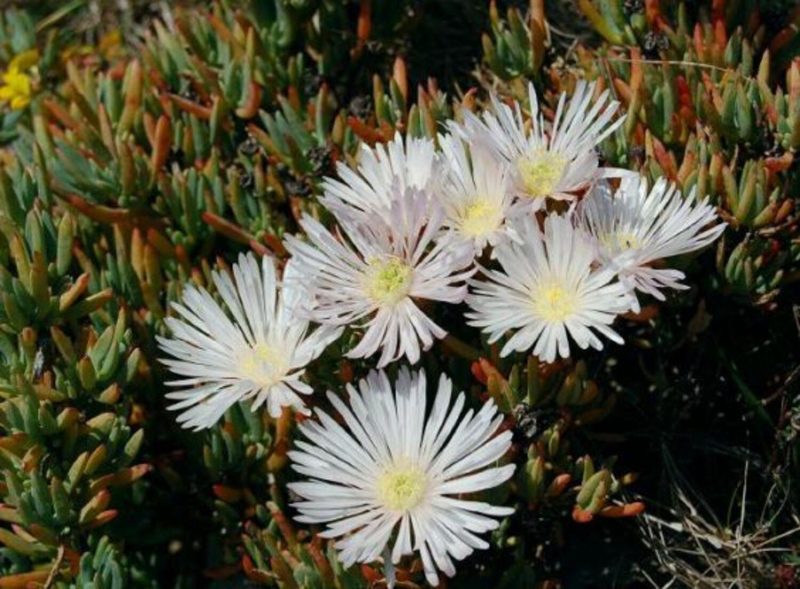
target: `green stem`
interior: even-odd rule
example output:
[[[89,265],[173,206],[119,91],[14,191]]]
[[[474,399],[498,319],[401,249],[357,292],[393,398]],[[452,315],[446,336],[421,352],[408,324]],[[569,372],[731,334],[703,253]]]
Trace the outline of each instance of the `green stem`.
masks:
[[[478,360],[483,354],[477,349],[451,334],[447,334],[440,342],[443,348],[447,351],[459,357],[472,361]]]

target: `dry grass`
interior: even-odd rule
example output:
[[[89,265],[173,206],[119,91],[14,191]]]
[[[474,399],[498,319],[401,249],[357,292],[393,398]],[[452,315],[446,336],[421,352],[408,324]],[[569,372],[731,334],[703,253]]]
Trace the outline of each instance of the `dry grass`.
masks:
[[[701,499],[691,500],[691,493],[677,484],[673,485],[674,500],[668,520],[647,514],[640,519],[640,528],[644,542],[651,550],[658,564],[659,572],[651,574],[644,570],[643,574],[653,587],[667,588],[688,587],[703,589],[746,589],[776,586],[776,570],[782,555],[792,550],[787,544],[800,530],[800,518],[789,503],[789,490],[774,483],[759,507],[748,494],[749,462],[744,469],[740,495],[735,496],[731,503],[736,513],[730,513],[726,523],[720,522],[709,507]],[[655,576],[661,577],[661,583],[655,580]]]

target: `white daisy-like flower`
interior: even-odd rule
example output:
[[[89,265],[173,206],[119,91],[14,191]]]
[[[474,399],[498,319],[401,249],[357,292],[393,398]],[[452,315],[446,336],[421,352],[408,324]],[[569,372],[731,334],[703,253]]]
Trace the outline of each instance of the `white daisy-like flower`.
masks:
[[[339,239],[315,219],[305,216],[300,223],[310,242],[287,235],[286,247],[293,254],[311,301],[309,312],[311,320],[328,325],[357,325],[363,321],[366,330],[360,342],[347,355],[353,358],[369,357],[382,349],[378,366],[382,367],[404,355],[413,364],[419,359],[421,349],[428,350],[436,338],[442,338],[447,333],[421,310],[415,301],[424,300],[458,303],[466,296],[466,281],[472,273],[473,248],[452,235],[441,235],[443,212],[426,194],[415,189],[394,186],[396,193],[386,214],[376,213],[359,217],[342,216],[338,219],[346,238]]]
[[[508,221],[522,212],[519,207],[514,207],[508,166],[493,161],[482,151],[470,151],[461,136],[447,135],[439,138],[444,160],[448,165],[448,174],[440,194],[440,200],[445,211],[445,226],[473,245],[477,254],[483,251],[487,244],[494,246],[502,239],[514,234]]]
[[[433,141],[426,138],[405,138],[398,132],[390,142],[372,147],[362,143],[359,161],[355,170],[342,162],[337,162],[337,171],[340,179],[326,178],[323,182],[323,195],[319,200],[327,208],[339,216],[349,216],[377,212],[388,214],[394,196],[402,193],[406,187],[415,188],[430,194],[438,191],[443,175]]]
[[[265,256],[260,266],[253,254],[240,256],[233,268],[233,278],[226,272],[213,272],[213,282],[229,313],[203,288],[187,285],[181,303],[171,305],[180,317],[168,317],[165,322],[172,333],[172,338],[157,337],[161,349],[171,357],[161,360],[173,373],[184,378],[166,383],[181,388],[166,395],[177,401],[168,408],[182,411],[177,420],[185,427],[198,430],[212,426],[234,403],[250,400],[252,411],[265,404],[272,417],[279,417],[283,406],[290,406],[302,413],[309,413],[299,395],[312,394],[312,388],[300,380],[306,365],[321,354],[341,332],[341,328],[326,326],[309,332],[309,323],[295,314],[301,295],[288,279],[295,272],[290,261],[283,275],[288,282],[279,291],[273,261]]]
[[[492,111],[486,111],[481,118],[469,112],[465,113],[465,121],[462,127],[453,126],[463,134],[471,145],[484,147],[499,161],[507,162],[511,165],[515,193],[521,197],[529,199],[535,209],[542,208],[545,198],[571,200],[588,189],[600,178],[626,176],[629,171],[612,168],[600,168],[595,147],[623,123],[624,118],[612,119],[619,105],[618,101],[610,101],[608,91],[603,92],[597,100],[592,102],[596,84],[579,81],[567,106],[565,92],[561,95],[552,124],[546,123],[539,109],[538,100],[533,85],[529,84],[530,122],[524,121],[519,103],[515,102],[513,109],[492,95]]]
[[[311,480],[289,484],[289,488],[303,499],[293,505],[302,514],[295,519],[304,523],[328,523],[322,537],[341,538],[335,543],[345,567],[357,562],[374,562],[383,552],[390,584],[392,567],[404,555],[419,552],[427,581],[434,586],[438,583],[437,568],[450,577],[455,573],[453,559],[461,560],[477,549],[486,549],[489,544],[477,535],[498,528],[497,518],[512,514],[513,509],[462,498],[464,494],[479,492],[502,484],[512,476],[515,465],[496,466],[499,459],[506,453],[512,440],[510,431],[498,433],[503,418],[491,400],[476,413],[471,409],[462,414],[466,402],[462,392],[451,406],[452,382],[445,376],[441,376],[430,414],[426,417],[426,381],[424,373],[414,373],[401,368],[394,392],[385,372],[371,372],[356,388],[348,384],[350,407],[330,392],[329,399],[344,421],[344,426],[317,409],[319,421],[305,420],[299,427],[307,441],[296,441],[297,450],[289,451],[293,469]]]
[[[683,272],[675,269],[652,267],[653,263],[663,259],[701,249],[716,240],[725,229],[726,223],[716,223],[719,219],[715,207],[709,204],[708,198],[698,202],[694,190],[685,199],[674,184],[670,184],[663,178],[659,179],[649,192],[646,180],[638,178],[623,182],[613,196],[607,186],[601,186],[580,205],[578,217],[579,222],[595,238],[601,263],[609,265],[617,271],[621,281],[631,289],[647,293],[660,300],[665,298],[661,290],[665,288],[686,289],[680,282],[684,277]]]
[[[521,241],[504,241],[494,250],[503,271],[483,270],[489,281],[474,281],[472,292],[466,299],[473,311],[466,314],[470,324],[481,328],[490,335],[489,342],[494,343],[511,330],[517,331],[503,346],[501,355],[533,349],[533,353],[546,362],[552,362],[558,356],[566,358],[570,355],[568,334],[582,349],[590,348],[603,349],[598,333],[618,343],[623,340],[610,326],[617,315],[630,309],[632,298],[627,288],[615,279],[614,269],[594,267],[594,248],[588,235],[574,227],[568,217],[552,215],[546,218],[542,234],[534,217],[524,217],[516,228]]]

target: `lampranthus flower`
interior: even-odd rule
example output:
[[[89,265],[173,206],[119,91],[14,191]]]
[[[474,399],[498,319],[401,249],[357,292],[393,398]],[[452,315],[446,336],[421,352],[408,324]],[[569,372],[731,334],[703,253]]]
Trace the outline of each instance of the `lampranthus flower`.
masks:
[[[615,279],[615,272],[609,268],[594,266],[594,249],[588,236],[574,226],[568,217],[552,215],[545,219],[543,234],[534,217],[524,217],[516,227],[521,241],[505,241],[494,249],[503,271],[483,270],[488,281],[473,281],[472,293],[466,299],[472,310],[467,315],[470,324],[481,328],[490,335],[489,342],[493,343],[512,330],[517,330],[502,348],[501,355],[505,356],[514,351],[527,351],[533,348],[533,353],[546,362],[552,362],[557,357],[570,357],[569,335],[582,350],[591,347],[599,350],[604,346],[597,333],[621,344],[623,339],[610,327],[617,314],[630,310],[632,300],[627,288]]]
[[[716,240],[725,228],[725,223],[716,223],[719,219],[715,209],[706,199],[697,202],[694,188],[686,199],[674,184],[670,184],[663,178],[658,180],[649,192],[645,179],[637,178],[623,182],[614,194],[603,185],[580,205],[578,221],[595,239],[601,263],[608,265],[618,272],[621,281],[631,289],[647,293],[660,300],[665,298],[661,290],[665,288],[682,289],[686,287],[680,283],[685,274],[677,269],[653,267],[653,263],[666,258],[699,250]]]
[[[279,290],[273,261],[265,256],[260,265],[253,254],[240,256],[233,268],[233,280],[227,272],[214,272],[211,277],[230,315],[205,289],[191,285],[185,288],[182,303],[172,305],[179,317],[167,317],[166,323],[172,334],[171,338],[158,337],[161,349],[171,357],[161,360],[173,373],[185,378],[167,383],[181,388],[166,395],[177,401],[169,409],[182,411],[177,420],[185,427],[198,430],[212,426],[234,403],[250,400],[253,411],[265,404],[272,417],[279,417],[283,406],[290,406],[302,413],[309,413],[300,396],[312,393],[312,388],[300,379],[307,364],[320,355],[341,332],[340,328],[325,326],[309,332],[309,323],[295,312],[303,300],[291,275],[295,272],[291,261],[284,270],[284,283]]]
[[[535,210],[542,207],[545,199],[572,200],[587,190],[600,178],[624,176],[630,172],[613,168],[601,168],[595,148],[623,122],[623,117],[612,121],[619,102],[609,100],[609,91],[603,92],[597,100],[593,101],[596,84],[579,81],[574,94],[567,105],[565,92],[561,95],[552,124],[546,123],[539,109],[538,100],[533,85],[529,84],[530,125],[523,119],[520,104],[515,102],[513,108],[501,102],[496,96],[492,96],[492,110],[485,112],[481,118],[469,112],[465,113],[465,125],[455,128],[466,137],[470,145],[484,148],[499,161],[510,163],[515,194],[529,200]]]
[[[498,528],[497,518],[512,514],[513,509],[458,497],[498,486],[513,476],[514,465],[497,466],[511,444],[511,431],[497,433],[503,420],[491,399],[476,413],[466,410],[463,392],[451,406],[452,382],[444,375],[440,378],[430,414],[426,417],[426,381],[424,372],[414,373],[403,367],[393,390],[385,372],[371,372],[356,388],[348,384],[349,406],[334,394],[327,393],[332,404],[344,420],[344,426],[320,410],[315,411],[320,421],[306,419],[299,428],[306,441],[296,441],[297,450],[289,451],[293,469],[311,480],[289,484],[290,489],[303,499],[293,505],[302,514],[295,519],[304,523],[328,523],[322,537],[341,538],[335,543],[344,566],[375,561],[383,552],[395,565],[403,555],[419,552],[428,583],[438,585],[437,568],[450,577],[456,572],[453,560],[461,560],[477,549],[486,549],[489,544],[477,535]]]
[[[440,236],[444,212],[423,191],[395,185],[388,212],[354,217],[339,215],[340,226],[347,239],[339,240],[319,222],[306,215],[300,223],[310,242],[287,235],[286,247],[293,254],[312,302],[309,317],[320,324],[358,326],[363,320],[366,330],[358,345],[346,355],[353,358],[369,357],[382,349],[378,366],[382,367],[404,355],[412,364],[420,358],[420,349],[427,350],[436,338],[442,338],[446,333],[417,306],[415,299],[460,303],[466,294],[466,280],[472,273],[473,250],[471,246],[448,234]]]
[[[509,166],[492,161],[483,151],[470,151],[461,137],[453,135],[440,136],[439,141],[449,172],[441,190],[441,200],[445,213],[445,226],[463,239],[471,243],[478,254],[483,251],[487,244],[492,246],[514,233],[508,221],[523,211],[513,205],[513,196],[510,190]]]
[[[347,216],[378,213],[388,215],[393,197],[409,187],[431,194],[437,192],[443,175],[434,144],[430,139],[409,137],[404,139],[398,132],[390,142],[372,147],[362,145],[359,161],[355,169],[341,162],[337,162],[337,171],[340,179],[326,178],[323,182],[323,195],[319,200],[324,206],[339,216]]]

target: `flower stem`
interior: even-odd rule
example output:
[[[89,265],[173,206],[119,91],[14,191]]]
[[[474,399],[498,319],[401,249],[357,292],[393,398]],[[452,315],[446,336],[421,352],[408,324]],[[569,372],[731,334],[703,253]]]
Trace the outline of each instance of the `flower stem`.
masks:
[[[383,551],[384,571],[385,579],[388,589],[394,589],[396,581],[395,568],[392,562],[391,555],[388,542]]]
[[[474,361],[480,358],[482,355],[479,350],[456,337],[451,334],[447,334],[440,342],[445,349],[447,351],[455,355],[470,361]]]

